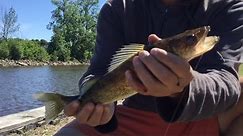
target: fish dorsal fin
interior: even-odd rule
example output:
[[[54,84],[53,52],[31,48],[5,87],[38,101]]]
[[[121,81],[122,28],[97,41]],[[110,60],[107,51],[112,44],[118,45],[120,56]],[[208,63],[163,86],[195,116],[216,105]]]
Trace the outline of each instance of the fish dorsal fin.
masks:
[[[117,53],[115,54],[114,54],[112,59],[109,65],[108,72],[111,72],[112,71],[128,59],[139,52],[140,51],[144,49],[144,45],[142,44],[129,44],[131,45],[126,45],[119,50],[115,52]]]
[[[84,83],[80,89],[80,96],[83,96],[93,85],[97,82],[99,78],[97,77],[92,77],[86,80],[89,80],[85,82],[84,80],[85,83]]]

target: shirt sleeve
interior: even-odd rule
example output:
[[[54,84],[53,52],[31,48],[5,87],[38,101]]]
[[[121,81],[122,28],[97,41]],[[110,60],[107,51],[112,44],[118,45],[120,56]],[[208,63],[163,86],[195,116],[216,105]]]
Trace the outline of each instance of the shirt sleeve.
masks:
[[[119,7],[124,7],[122,6],[116,7],[118,4],[114,4],[114,6],[112,5],[111,1],[104,4],[99,14],[97,26],[97,30],[96,43],[94,56],[92,57],[89,68],[88,69],[81,78],[79,82],[79,88],[83,88],[82,87],[86,82],[92,78],[96,78],[96,77],[104,75],[106,73],[111,59],[116,50],[118,50],[124,43],[123,36],[124,38],[123,31],[122,22],[120,19],[121,15],[117,15],[118,11],[116,10],[123,10]],[[106,124],[95,127],[96,130],[102,133],[107,133],[112,131],[116,129],[117,127],[117,120],[115,116],[115,114],[110,121]],[[124,3],[119,3],[119,4],[123,4]],[[124,12],[119,12],[122,13]]]
[[[220,41],[213,50],[194,60],[190,63],[194,65],[193,69],[196,70],[193,73],[194,78],[186,88],[185,88],[183,93],[177,98],[166,97],[156,98],[158,112],[163,119],[169,122],[180,121],[190,121],[194,120],[203,119],[217,114],[228,109],[238,102],[240,94],[240,86],[237,72],[234,67],[236,65],[242,62],[242,54],[243,50],[242,46],[243,42],[243,2],[234,2],[236,1],[230,3],[219,13],[210,20],[213,20],[209,23],[211,27],[211,35],[216,35],[220,37]]]

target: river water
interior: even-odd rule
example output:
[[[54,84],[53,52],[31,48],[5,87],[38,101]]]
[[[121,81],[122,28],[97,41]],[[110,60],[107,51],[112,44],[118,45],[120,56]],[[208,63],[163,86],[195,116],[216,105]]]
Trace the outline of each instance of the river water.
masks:
[[[42,106],[42,104],[34,99],[33,96],[36,92],[58,92],[66,94],[78,94],[78,81],[87,68],[87,66],[44,66],[40,67],[22,67],[0,68],[0,116],[6,115],[26,110],[31,109]]]

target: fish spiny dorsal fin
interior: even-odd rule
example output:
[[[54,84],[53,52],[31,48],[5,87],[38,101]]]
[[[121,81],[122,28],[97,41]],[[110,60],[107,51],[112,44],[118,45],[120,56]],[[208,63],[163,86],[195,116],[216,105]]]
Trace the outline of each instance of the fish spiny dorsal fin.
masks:
[[[114,54],[112,59],[109,65],[108,72],[111,72],[112,71],[128,59],[139,52],[140,50],[141,52],[144,48],[144,45],[142,44],[132,44],[130,45],[126,45],[122,48],[120,50],[116,51],[116,54]]]

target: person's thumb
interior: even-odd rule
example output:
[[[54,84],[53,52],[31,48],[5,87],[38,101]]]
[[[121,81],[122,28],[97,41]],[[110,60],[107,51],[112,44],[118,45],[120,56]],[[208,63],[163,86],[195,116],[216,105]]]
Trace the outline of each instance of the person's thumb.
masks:
[[[160,38],[156,35],[154,34],[150,34],[148,38],[148,42],[152,44],[157,42],[162,39]]]
[[[77,113],[79,109],[80,103],[79,105],[79,101],[75,100],[77,101],[74,101],[69,104],[65,106],[64,110],[64,114],[67,116],[75,116]]]

